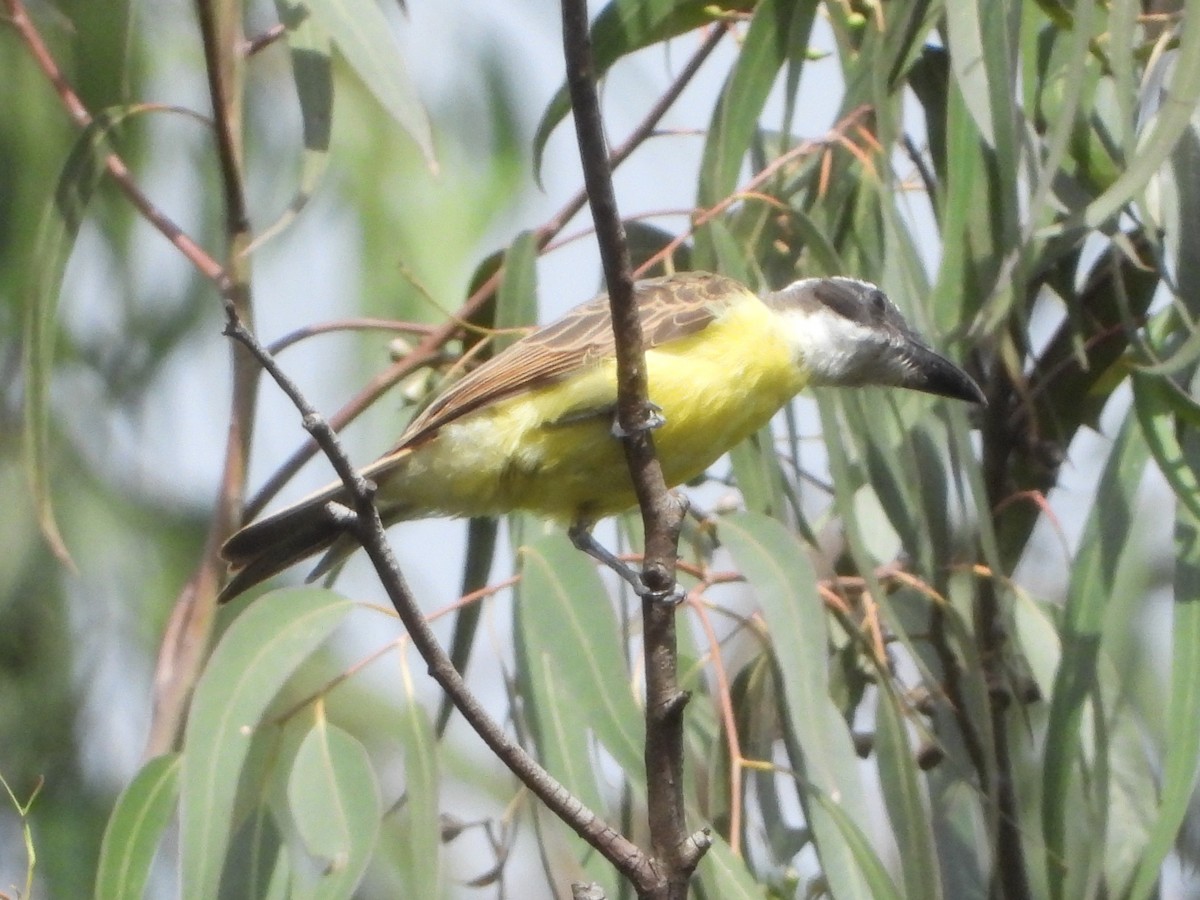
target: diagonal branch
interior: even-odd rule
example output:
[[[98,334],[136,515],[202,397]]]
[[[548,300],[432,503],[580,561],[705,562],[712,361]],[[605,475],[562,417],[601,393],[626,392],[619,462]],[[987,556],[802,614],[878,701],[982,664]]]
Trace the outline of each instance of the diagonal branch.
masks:
[[[182,253],[204,277],[216,284],[223,295],[228,293],[230,284],[224,268],[189,235],[154,204],[141,189],[123,159],[114,152],[105,156],[104,165],[109,175],[142,216]],[[94,123],[94,118],[61,71],[27,12],[22,0],[4,0],[9,23],[17,32],[28,48],[35,62],[50,82],[71,119],[81,129],[86,129]]]
[[[545,805],[640,888],[655,881],[654,861],[573,795],[506,734],[502,726],[490,716],[468,688],[421,613],[397,565],[373,499],[374,486],[355,470],[333,431],[280,368],[269,353],[242,324],[232,303],[227,303],[227,334],[244,346],[287,395],[302,415],[304,426],[332,464],[351,498],[351,509],[331,504],[331,510],[365,549],[397,613],[432,676],[491,750]]]

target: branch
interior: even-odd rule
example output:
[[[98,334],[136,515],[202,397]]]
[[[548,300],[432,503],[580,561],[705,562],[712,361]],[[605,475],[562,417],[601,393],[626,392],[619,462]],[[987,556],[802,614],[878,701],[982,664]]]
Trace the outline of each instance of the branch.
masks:
[[[109,175],[142,216],[182,253],[205,278],[213,282],[224,296],[228,294],[230,283],[223,267],[190,236],[152,203],[138,185],[128,167],[119,155],[111,153],[105,157],[104,166]],[[29,16],[21,0],[4,0],[9,21],[27,46],[35,62],[50,82],[71,119],[82,130],[94,124],[94,118],[65,78]]]
[[[373,501],[375,487],[355,470],[333,431],[240,320],[233,303],[226,304],[228,322],[225,333],[242,344],[285,393],[301,413],[304,426],[331,463],[350,496],[351,508],[331,504],[330,510],[365,549],[401,621],[432,676],[489,748],[546,806],[638,886],[655,882],[654,861],[577,799],[506,734],[502,726],[491,718],[470,690],[439,643],[417,605],[400,572]]]
[[[643,337],[627,246],[615,199],[596,89],[585,0],[562,0],[563,35],[567,74],[584,177],[608,289],[616,347],[618,388],[618,424],[622,432],[626,458],[642,513],[646,542],[642,581],[652,594],[643,599],[644,646],[647,696],[645,757],[651,846],[661,872],[661,880],[647,891],[639,887],[641,897],[681,900],[687,896],[689,879],[709,843],[707,832],[689,835],[685,822],[682,713],[689,697],[678,688],[675,606],[652,596],[670,597],[674,592],[678,537],[685,506],[669,493],[655,450],[650,428],[656,412],[649,400]]]

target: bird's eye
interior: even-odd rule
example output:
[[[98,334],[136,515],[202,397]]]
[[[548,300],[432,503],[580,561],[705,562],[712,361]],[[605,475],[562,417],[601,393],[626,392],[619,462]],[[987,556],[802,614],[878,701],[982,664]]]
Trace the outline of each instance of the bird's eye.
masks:
[[[883,291],[875,289],[868,296],[868,300],[872,313],[877,316],[883,316],[886,312],[888,303],[887,298]]]

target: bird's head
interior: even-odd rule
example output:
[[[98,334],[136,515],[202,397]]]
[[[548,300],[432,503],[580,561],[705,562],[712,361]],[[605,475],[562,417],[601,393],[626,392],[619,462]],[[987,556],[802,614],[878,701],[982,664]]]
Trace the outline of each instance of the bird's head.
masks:
[[[876,285],[849,277],[803,279],[763,298],[765,303],[779,314],[799,363],[807,370],[812,385],[845,386],[879,385],[901,387],[981,404],[986,402],[980,387],[968,374],[932,349],[906,322],[896,307]]]

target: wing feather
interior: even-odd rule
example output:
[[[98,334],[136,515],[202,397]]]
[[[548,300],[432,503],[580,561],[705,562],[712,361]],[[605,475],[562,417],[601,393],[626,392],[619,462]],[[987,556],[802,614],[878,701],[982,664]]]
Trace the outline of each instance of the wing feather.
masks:
[[[397,450],[428,438],[449,422],[522,392],[553,384],[576,372],[616,354],[607,295],[602,294],[568,312],[564,317],[531,333],[451,386],[408,426]],[[637,282],[635,290],[647,350],[701,331],[731,304],[743,299],[749,290],[730,278],[698,271]]]

